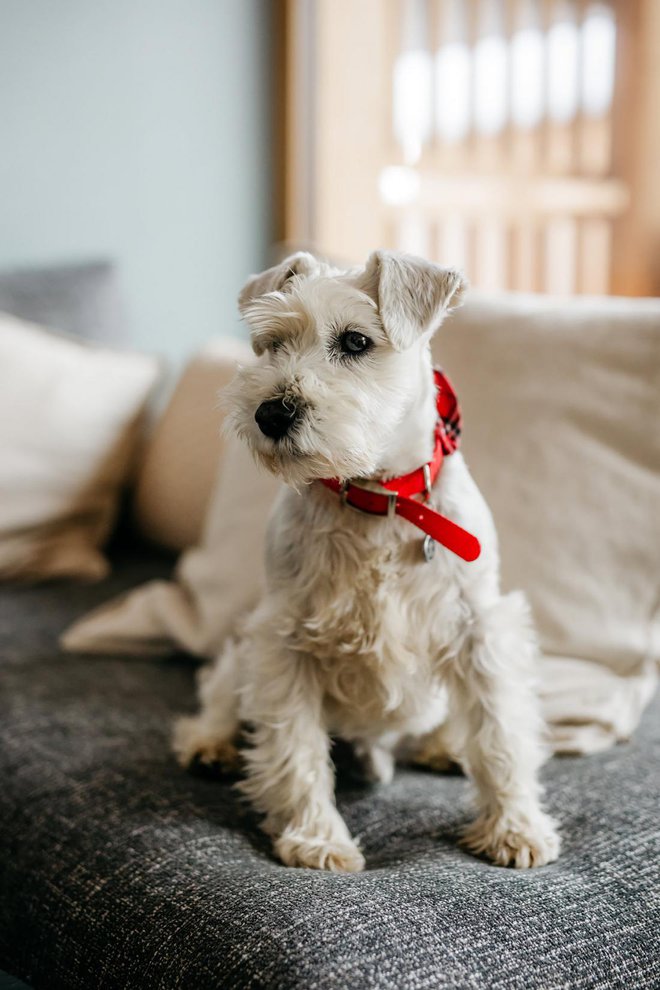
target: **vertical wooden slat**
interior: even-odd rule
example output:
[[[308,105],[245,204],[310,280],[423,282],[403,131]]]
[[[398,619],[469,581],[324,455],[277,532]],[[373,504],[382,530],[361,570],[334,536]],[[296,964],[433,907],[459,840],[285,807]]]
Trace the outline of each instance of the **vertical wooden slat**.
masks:
[[[390,67],[386,62],[386,39],[381,0],[360,0],[361,17],[355,17],[355,6],[352,0],[316,0],[316,49],[318,53],[315,131],[316,192],[315,207],[316,242],[321,251],[348,261],[362,262],[372,249],[382,243],[384,235],[384,209],[379,197],[378,178],[383,161],[383,148],[390,146],[382,111],[384,93],[389,92]],[[336,61],[341,52],[341,63]]]
[[[433,66],[429,42],[429,6],[427,0],[402,0],[402,36],[400,53],[395,63],[395,114],[399,140],[406,164],[413,165],[418,161],[431,142],[433,127]]]
[[[578,158],[579,170],[581,174],[592,177],[599,177],[609,175],[611,168],[611,119],[609,115],[593,118],[584,115],[580,118],[579,127],[579,143]]]
[[[454,127],[461,122],[461,104],[465,100],[468,119],[470,115],[472,84],[470,76],[465,80],[446,78],[450,73],[451,65],[460,76],[460,62],[469,69],[470,52],[468,48],[467,27],[469,11],[475,0],[432,0],[432,22],[434,26],[434,123],[435,139],[434,146],[436,167],[449,170],[470,167],[469,150],[464,136],[457,132],[449,135],[451,120],[454,115]],[[470,126],[469,118],[465,123]]]
[[[521,97],[519,89],[525,82],[519,78],[520,62],[514,63],[514,55],[518,61],[530,57],[535,42],[540,63],[537,70],[543,79],[545,72],[541,4],[540,0],[508,0],[508,32],[511,39],[509,93],[511,122],[509,127],[510,171],[524,189],[537,175],[542,174],[543,160],[543,134],[544,98],[542,82],[537,97],[538,106],[533,107],[534,93],[530,94],[527,120],[514,122],[514,112]],[[513,218],[508,235],[508,265],[507,288],[520,291],[541,291],[544,287],[542,263],[541,240],[536,218],[532,215]],[[514,54],[513,45],[517,46]]]
[[[574,0],[575,22],[578,32],[577,86],[576,113],[571,125],[572,132],[573,156],[571,165],[573,173],[582,174],[589,174],[589,169],[585,168],[591,148],[582,140],[589,121],[585,116],[582,101],[582,78],[584,70],[584,24],[590,0]]]
[[[611,223],[603,218],[586,218],[578,224],[578,242],[577,246],[579,281],[578,291],[585,294],[600,295],[608,294],[609,288],[609,277],[611,246]]]
[[[312,5],[309,0],[286,0],[281,4],[284,23],[285,66],[282,80],[286,102],[285,115],[281,122],[285,128],[284,147],[285,161],[282,166],[282,184],[285,203],[282,236],[285,242],[296,245],[311,245],[315,239],[314,217],[317,188],[313,154],[316,138],[312,124],[316,89],[313,64],[316,54]]]
[[[467,222],[460,213],[452,211],[444,214],[438,229],[438,256],[440,263],[450,266],[454,266],[466,272],[470,278],[474,278],[473,261],[469,253]]]
[[[389,0],[384,10],[381,26],[383,51],[382,60],[384,74],[385,94],[382,104],[380,115],[381,119],[380,124],[384,138],[383,149],[386,157],[398,162],[401,158],[401,150],[395,143],[393,111],[394,105],[395,66],[402,50],[403,0]]]
[[[541,11],[541,3],[537,0],[509,0],[509,28],[512,44],[518,45],[517,58],[531,57],[530,46],[536,41],[538,45],[537,57],[539,62],[537,70],[541,77],[540,93],[537,94],[539,104],[535,122],[530,111],[528,122],[523,126],[522,122],[514,123],[513,119],[514,103],[515,97],[521,98],[520,89],[526,84],[514,72],[514,52],[512,47],[510,54],[510,109],[511,119],[509,143],[510,147],[510,165],[515,174],[528,176],[532,173],[541,171],[543,163],[543,132],[542,123],[545,109],[543,87],[543,79],[545,75],[545,50],[543,42]],[[533,91],[529,96],[530,102],[535,98]]]
[[[575,292],[577,271],[576,256],[576,220],[568,215],[550,219],[545,228],[545,279],[546,291],[555,294],[565,295]]]
[[[430,245],[428,258],[436,264],[442,264],[441,255],[442,231],[442,221],[436,218],[435,220],[429,223],[429,241]]]
[[[472,218],[467,217],[464,222],[465,263],[463,267],[470,281],[475,285],[479,285],[478,278],[477,243],[477,228]]]
[[[493,171],[503,166],[505,159],[505,143],[503,137],[507,121],[494,120],[486,129],[487,114],[481,124],[476,115],[480,104],[493,98],[493,109],[497,109],[497,102],[503,103],[506,112],[508,72],[504,34],[504,0],[479,0],[475,3],[473,57],[474,98],[473,102],[474,162],[476,169],[484,171]]]
[[[577,122],[578,134],[578,151],[577,160],[578,170],[585,175],[595,177],[609,175],[611,168],[612,115],[611,105],[598,115],[590,113],[583,100]],[[613,6],[611,0],[598,0],[598,4],[590,0],[580,0],[582,27],[582,38],[581,67],[583,75],[585,71],[585,59],[588,53],[585,48],[587,40],[584,28],[597,11],[609,11],[615,24]],[[596,53],[592,50],[589,54],[592,59]],[[607,71],[607,64],[603,64],[602,71]],[[607,53],[603,52],[600,58],[605,59]]]
[[[288,68],[291,62],[291,53],[289,49],[289,0],[274,0],[271,16],[274,36],[273,74],[274,80],[272,108],[274,145],[273,154],[273,240],[277,244],[287,241],[287,174],[291,153],[288,143],[288,138],[294,125],[287,86],[287,78]]]
[[[401,214],[397,231],[397,249],[412,254],[428,257],[431,253],[433,248],[431,223],[428,218],[419,210],[409,209]]]
[[[505,245],[504,226],[500,218],[492,217],[479,218],[475,226],[475,276],[480,287],[491,291],[504,289],[506,281]]]
[[[428,148],[437,156],[439,144],[439,137],[437,123],[437,110],[438,96],[436,83],[437,69],[437,57],[444,40],[444,13],[442,0],[427,0],[428,45],[432,64],[431,82],[432,92],[431,96],[432,130]]]
[[[547,260],[547,249],[545,233],[545,226],[539,222],[535,222],[532,228],[534,243],[533,259],[534,261],[534,274],[533,291],[538,292],[547,292],[548,288],[545,275]]]
[[[509,287],[514,290],[531,292],[544,290],[545,281],[543,275],[543,259],[541,253],[541,240],[538,227],[532,218],[514,223],[511,236],[511,275]]]
[[[468,157],[470,164],[474,167],[479,159],[478,148],[478,136],[474,127],[475,113],[475,84],[474,61],[474,49],[480,37],[480,11],[481,0],[466,0],[467,14],[465,24],[465,39],[470,52],[470,128],[465,144]]]
[[[660,4],[655,0],[618,0],[616,7],[618,23],[617,42],[617,67],[613,118],[614,134],[613,145],[614,173],[625,181],[631,192],[631,206],[615,225],[612,246],[611,292],[629,295],[660,294],[660,198],[657,191],[657,172],[660,159],[660,118],[657,95],[660,91]]]
[[[566,46],[572,45],[571,39],[577,41],[577,13],[575,0],[544,0],[546,15],[545,28],[548,34],[548,56],[546,60],[546,78],[548,109],[546,129],[546,167],[550,173],[568,175],[573,171],[575,161],[576,139],[575,116],[569,118],[567,109],[566,118],[558,119],[552,117],[552,97],[559,87],[568,87],[573,69],[572,47],[567,47],[561,63],[558,56],[552,57],[550,47],[556,45],[555,52],[562,53],[557,40],[560,32],[565,33]],[[574,94],[576,105],[578,96],[577,88]],[[577,76],[574,85],[577,87]]]
[[[510,166],[514,168],[514,144],[516,131],[513,123],[512,110],[514,94],[513,89],[515,83],[513,75],[512,52],[512,41],[516,31],[520,15],[520,0],[504,0],[502,23],[503,33],[506,45],[507,59],[506,101],[507,105],[505,126],[502,135],[503,156]]]
[[[385,214],[382,225],[382,239],[381,243],[384,248],[392,250],[398,250],[398,224],[390,214]]]

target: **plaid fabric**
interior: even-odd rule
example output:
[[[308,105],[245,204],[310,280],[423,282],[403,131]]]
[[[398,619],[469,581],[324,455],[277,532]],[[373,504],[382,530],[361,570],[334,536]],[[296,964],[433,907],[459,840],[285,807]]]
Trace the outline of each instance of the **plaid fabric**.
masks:
[[[439,419],[436,428],[436,439],[440,439],[443,452],[445,456],[453,453],[459,446],[462,424],[461,410],[455,390],[450,380],[441,369],[435,368],[434,377],[437,390],[437,408]]]

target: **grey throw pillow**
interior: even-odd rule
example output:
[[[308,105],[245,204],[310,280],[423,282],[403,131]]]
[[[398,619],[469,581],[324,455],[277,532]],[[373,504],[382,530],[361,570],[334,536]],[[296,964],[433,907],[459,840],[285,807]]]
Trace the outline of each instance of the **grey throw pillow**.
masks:
[[[113,345],[128,342],[128,326],[119,288],[116,270],[112,262],[101,260],[84,263],[40,268],[29,268],[0,272],[0,310],[21,319],[107,345]]]

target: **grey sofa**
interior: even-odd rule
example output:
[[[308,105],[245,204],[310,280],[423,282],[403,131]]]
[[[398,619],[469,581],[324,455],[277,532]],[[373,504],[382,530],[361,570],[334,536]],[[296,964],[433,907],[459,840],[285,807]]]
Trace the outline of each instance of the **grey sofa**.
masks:
[[[549,808],[563,822],[564,852],[558,863],[531,873],[502,870],[469,856],[457,846],[458,830],[470,811],[464,778],[401,770],[389,789],[360,786],[345,764],[339,774],[339,803],[353,832],[361,836],[368,867],[362,875],[334,875],[285,868],[273,859],[268,844],[226,778],[183,773],[169,754],[168,738],[174,713],[192,709],[194,665],[186,657],[152,660],[68,656],[57,652],[57,636],[72,619],[116,592],[169,570],[171,561],[127,540],[115,550],[115,574],[98,586],[4,587],[0,592],[2,798],[0,810],[0,966],[44,990],[86,988],[269,988],[307,990],[362,988],[493,990],[643,990],[660,987],[660,703],[656,699],[633,742],[589,758],[553,759],[545,769]]]

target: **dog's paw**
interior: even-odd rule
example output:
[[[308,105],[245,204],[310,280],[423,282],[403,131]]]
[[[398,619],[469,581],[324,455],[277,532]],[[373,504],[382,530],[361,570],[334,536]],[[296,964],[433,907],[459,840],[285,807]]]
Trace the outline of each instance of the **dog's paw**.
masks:
[[[473,853],[485,856],[498,866],[512,866],[516,868],[528,868],[542,866],[557,859],[560,849],[560,839],[554,822],[550,817],[539,811],[532,816],[518,819],[506,816],[483,815],[465,829],[461,842]]]
[[[275,852],[285,865],[325,870],[333,872],[359,872],[364,869],[365,860],[357,845],[351,840],[332,840],[321,836],[307,835],[301,832],[287,829],[274,843]]]
[[[184,768],[196,761],[207,766],[219,765],[223,770],[233,773],[238,772],[242,766],[241,757],[233,739],[224,738],[210,730],[204,720],[198,716],[179,718],[175,725],[173,740],[173,750],[179,762]]]

